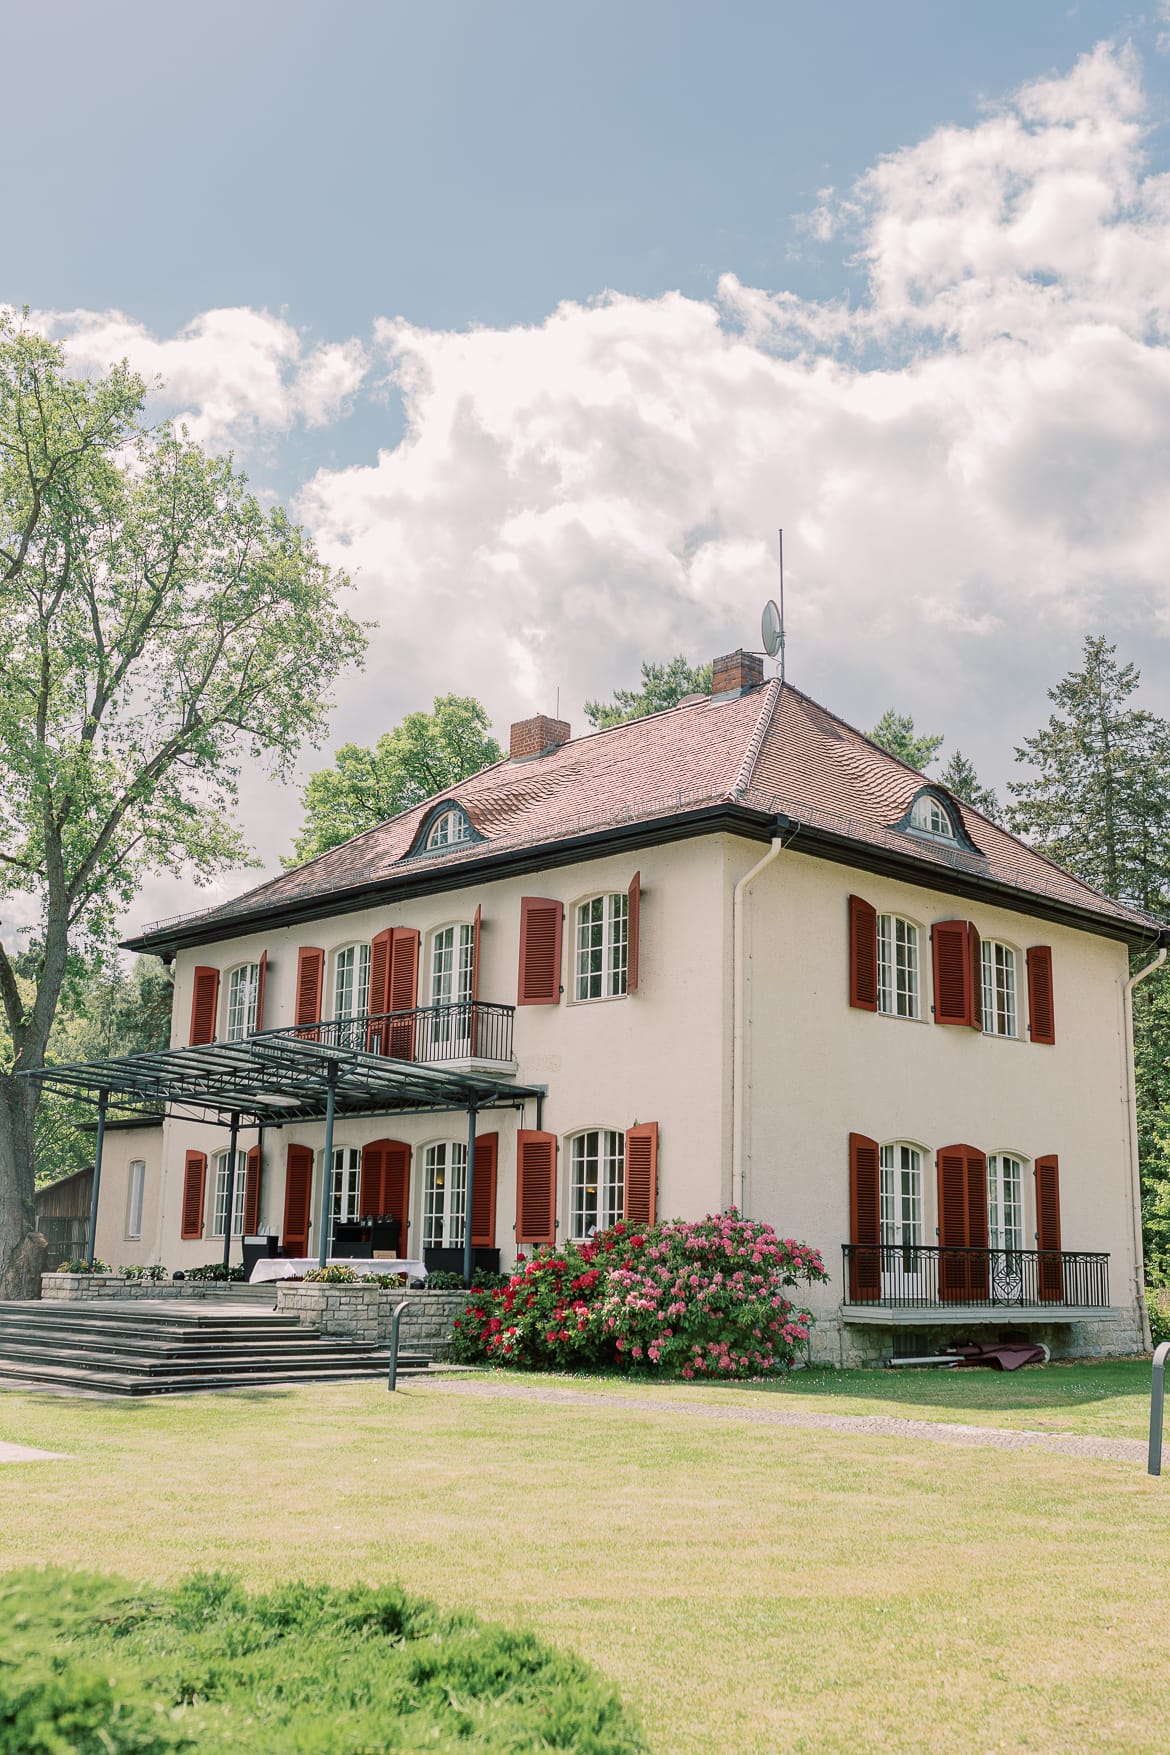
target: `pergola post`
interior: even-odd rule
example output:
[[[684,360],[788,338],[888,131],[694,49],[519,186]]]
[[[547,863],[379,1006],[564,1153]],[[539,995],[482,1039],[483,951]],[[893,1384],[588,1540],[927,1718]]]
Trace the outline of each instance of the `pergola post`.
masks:
[[[230,1116],[230,1136],[226,1193],[226,1206],[224,1226],[223,1265],[225,1269],[229,1268],[234,1202],[237,1148],[240,1120],[239,1112],[233,1111]]]
[[[327,1265],[331,1225],[331,1211],[333,1142],[338,1063],[334,1058],[328,1062],[325,1123],[324,1152],[319,1210],[318,1264],[322,1269]]]
[[[97,1109],[97,1122],[95,1144],[95,1156],[87,1246],[87,1266],[92,1270],[95,1258],[97,1217],[104,1144],[106,1117],[109,1093],[103,1088],[99,1094]]]
[[[468,1133],[465,1194],[465,1228],[463,1273],[465,1289],[470,1290],[473,1276],[473,1226],[472,1222],[474,1185],[477,1108],[471,1103],[468,1107]]]

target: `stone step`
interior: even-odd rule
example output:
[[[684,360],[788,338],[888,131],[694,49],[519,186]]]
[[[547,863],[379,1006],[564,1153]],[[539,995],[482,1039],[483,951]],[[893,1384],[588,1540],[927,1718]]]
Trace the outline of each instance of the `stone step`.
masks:
[[[263,1385],[295,1386],[386,1377],[389,1357],[366,1354],[343,1366],[288,1372],[270,1372],[260,1369],[254,1372],[207,1372],[193,1379],[170,1376],[135,1377],[129,1374],[8,1361],[0,1351],[0,1379],[12,1387],[39,1386],[133,1396],[202,1392]],[[428,1362],[415,1359],[405,1361],[400,1357],[399,1376],[415,1376],[427,1373]]]
[[[47,1322],[34,1316],[10,1321],[0,1321],[0,1338],[41,1336],[56,1340],[88,1337],[120,1345],[146,1344],[173,1347],[191,1344],[203,1346],[294,1342],[317,1335],[317,1328],[293,1322],[286,1324],[245,1322],[232,1326],[128,1324],[87,1321],[68,1323]]]
[[[213,1371],[230,1372],[264,1370],[297,1372],[325,1365],[359,1362],[377,1355],[380,1349],[368,1346],[347,1346],[322,1341],[312,1348],[289,1352],[279,1349],[260,1349],[223,1354],[212,1351],[190,1354],[127,1353],[111,1349],[72,1348],[0,1343],[0,1359],[100,1370],[109,1369],[131,1375],[190,1375]]]

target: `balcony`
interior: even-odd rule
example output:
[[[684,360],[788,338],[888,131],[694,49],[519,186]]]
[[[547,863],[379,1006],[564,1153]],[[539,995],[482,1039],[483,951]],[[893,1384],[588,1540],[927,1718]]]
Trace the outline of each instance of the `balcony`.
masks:
[[[844,1245],[843,1249],[844,1321],[894,1323],[957,1321],[1081,1320],[1110,1316],[1108,1253],[963,1248],[917,1245]]]
[[[477,1065],[514,1070],[513,1045],[514,1007],[476,1002],[416,1008],[412,1010],[328,1020],[269,1034],[279,1034],[319,1042],[322,1046],[359,1051],[416,1064]]]

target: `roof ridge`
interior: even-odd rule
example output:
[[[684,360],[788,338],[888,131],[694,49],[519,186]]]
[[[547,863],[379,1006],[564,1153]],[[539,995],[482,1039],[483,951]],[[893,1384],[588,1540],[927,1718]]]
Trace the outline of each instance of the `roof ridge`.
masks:
[[[784,686],[778,678],[772,678],[765,688],[765,696],[753,731],[731,789],[731,797],[736,800],[749,786],[752,773],[771,723]]]

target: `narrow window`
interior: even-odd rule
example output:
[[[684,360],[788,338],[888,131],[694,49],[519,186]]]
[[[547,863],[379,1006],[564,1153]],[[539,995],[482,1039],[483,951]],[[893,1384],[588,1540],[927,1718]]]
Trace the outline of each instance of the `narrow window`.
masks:
[[[342,1024],[349,1020],[355,1020],[352,1031],[339,1030],[340,1046],[364,1047],[366,1030],[365,1019],[369,1011],[371,948],[366,942],[345,947],[336,954],[333,1017]]]
[[[989,1246],[994,1249],[1011,1251],[1023,1249],[1024,1239],[1022,1195],[1023,1185],[1022,1161],[1013,1155],[999,1154],[988,1157],[988,1220]]]
[[[361,1163],[361,1149],[354,1147],[338,1147],[333,1150],[332,1196],[332,1220],[334,1224],[350,1222],[358,1218]]]
[[[922,1153],[916,1146],[903,1143],[881,1145],[879,1158],[880,1174],[880,1240],[883,1245],[899,1247],[922,1244]]]
[[[145,1175],[145,1161],[135,1160],[130,1163],[129,1170],[125,1235],[126,1240],[140,1240],[141,1234]]]
[[[1017,1037],[1017,1007],[1016,952],[1009,946],[985,938],[981,946],[983,1032],[1009,1037]]]
[[[920,1018],[919,975],[919,933],[916,925],[896,915],[883,914],[878,916],[878,1010],[888,1015],[916,1019]]]
[[[625,995],[627,988],[628,935],[628,896],[623,892],[596,897],[579,905],[576,912],[576,955],[574,997],[580,1001]]]
[[[471,1054],[474,969],[474,928],[470,923],[445,927],[434,934],[431,942],[430,1017],[422,1022],[426,1042],[420,1045],[420,1059],[465,1057]]]
[[[214,1156],[215,1180],[214,1214],[211,1236],[224,1237],[227,1212],[228,1180],[230,1153],[224,1150]],[[238,1150],[236,1154],[236,1163],[232,1197],[232,1215],[231,1236],[241,1236],[244,1231],[245,1187],[246,1175],[246,1151]]]
[[[624,1217],[625,1142],[622,1132],[610,1130],[589,1130],[573,1137],[570,1142],[571,1206],[570,1222],[572,1239],[581,1240],[620,1221]]]
[[[423,1248],[460,1248],[464,1245],[466,1194],[466,1144],[445,1140],[427,1147],[424,1155],[423,1219]]]
[[[237,1041],[255,1033],[259,992],[259,964],[245,964],[233,970],[228,978],[227,1017],[225,1035],[226,1041]]]

